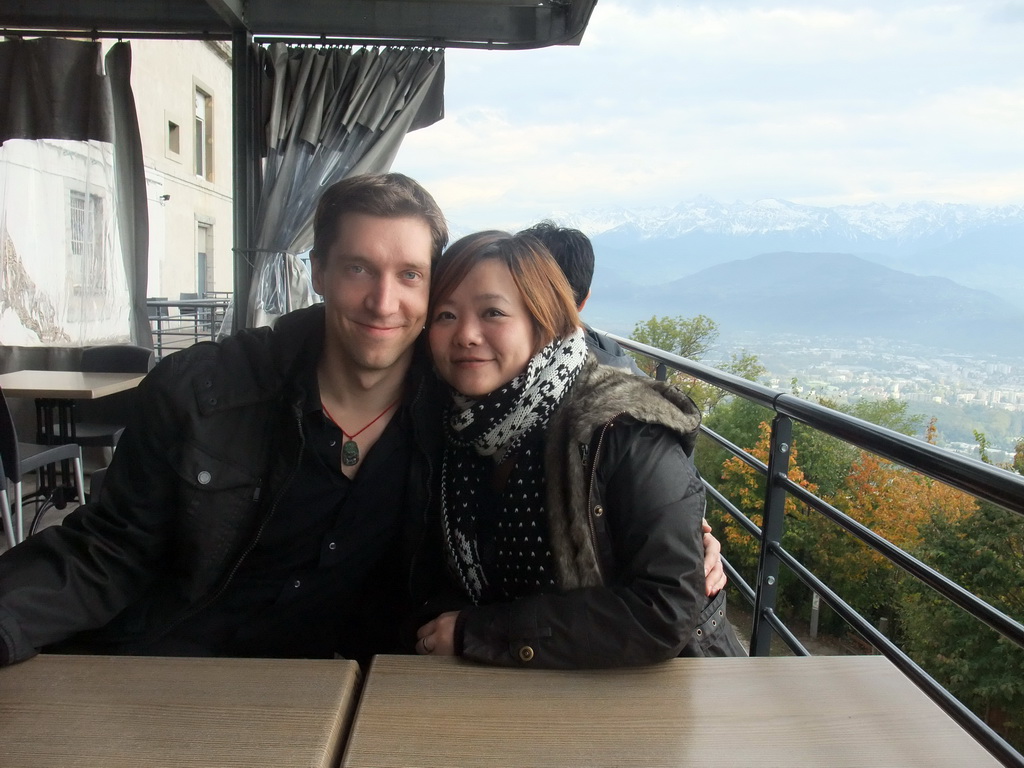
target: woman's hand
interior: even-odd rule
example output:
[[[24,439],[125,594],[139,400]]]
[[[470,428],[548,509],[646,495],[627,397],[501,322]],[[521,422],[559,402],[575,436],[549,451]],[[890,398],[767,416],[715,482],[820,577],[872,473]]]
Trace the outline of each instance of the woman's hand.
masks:
[[[721,559],[721,544],[711,533],[712,529],[705,518],[702,522],[704,552],[705,550],[704,565],[706,583],[705,588],[706,595],[710,597],[717,594],[727,584],[727,579]]]
[[[451,611],[442,614],[418,629],[417,634],[418,639],[415,647],[417,652],[422,655],[455,655],[454,644],[454,630],[459,611]]]

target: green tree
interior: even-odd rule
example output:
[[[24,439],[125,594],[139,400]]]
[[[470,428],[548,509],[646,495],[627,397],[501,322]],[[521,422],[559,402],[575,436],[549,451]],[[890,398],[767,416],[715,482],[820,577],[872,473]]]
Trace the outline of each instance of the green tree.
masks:
[[[978,445],[979,457],[982,462],[990,464],[992,463],[988,452],[989,446],[988,439],[985,433],[976,429],[973,432],[974,438]]]
[[[1024,650],[916,581],[904,578],[902,585],[904,647],[925,669],[1019,749],[1024,749]],[[1019,621],[1024,618],[1024,516],[983,501],[975,512],[956,522],[939,516],[925,526],[917,556],[959,584]]]
[[[913,579],[904,579],[900,590],[903,608],[902,622],[906,648],[928,672],[1017,747],[1024,748],[1024,650]],[[981,501],[972,512],[958,519],[938,514],[922,527],[921,543],[914,554],[954,581],[1018,621],[1024,621],[1024,516],[991,503]],[[985,432],[974,431],[984,461],[990,463]],[[1013,463],[1002,467],[1009,472],[1024,454],[1024,439],[1017,444]]]
[[[632,339],[655,348],[693,360],[700,360],[713,347],[719,336],[718,325],[711,319],[703,314],[690,318],[682,316],[670,317],[653,316],[648,320],[636,324],[631,335]],[[640,354],[634,354],[639,366],[650,375],[654,375],[656,365],[648,358]]]
[[[760,436],[759,425],[763,422],[770,422],[774,415],[772,410],[739,397],[727,397],[719,400],[704,418],[704,426],[738,446],[745,447],[753,446]],[[713,440],[702,435],[694,455],[696,465],[701,474],[716,484],[721,480],[724,463],[732,454]]]
[[[718,327],[714,320],[704,315],[698,315],[691,318],[681,316],[673,317],[653,317],[646,321],[636,324],[631,335],[634,340],[695,361],[701,361],[719,339]],[[726,391],[678,372],[670,372],[668,380],[687,392],[705,415],[709,413],[727,397]],[[719,369],[754,382],[765,375],[766,370],[755,355],[744,350],[732,354],[728,361],[718,365]],[[656,365],[651,359],[639,353],[632,353],[640,368],[650,375],[655,375]]]
[[[973,497],[940,482],[861,450],[841,489],[828,500],[839,509],[902,549],[913,552],[921,545],[925,525],[942,519],[954,524],[977,509],[977,502]],[[823,572],[828,574],[833,587],[864,615],[874,621],[884,618],[899,622],[899,613],[893,596],[904,574],[881,555],[865,547],[848,535],[836,536],[836,526],[828,526],[820,532],[817,561]]]

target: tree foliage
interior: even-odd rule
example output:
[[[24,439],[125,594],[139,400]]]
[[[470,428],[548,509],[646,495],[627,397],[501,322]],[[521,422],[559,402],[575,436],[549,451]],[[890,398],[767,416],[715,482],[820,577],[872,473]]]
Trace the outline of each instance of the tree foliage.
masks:
[[[763,511],[766,488],[764,475],[739,458],[732,455],[722,466],[719,489],[759,527],[763,525]],[[716,530],[720,530],[723,546],[731,563],[744,573],[753,575],[756,569],[759,555],[757,542],[730,516],[715,516]],[[808,539],[810,513],[791,496],[787,496],[784,507],[785,520],[783,546],[800,560],[807,557],[809,545],[814,546]],[[791,481],[813,493],[817,492],[816,486],[806,478],[799,464],[799,451],[794,440],[789,449],[789,463],[787,475]],[[770,451],[770,426],[763,420],[758,426],[759,438],[749,453],[767,465]],[[780,590],[783,600],[791,604],[800,600],[795,591],[803,592],[790,572],[784,569],[780,574]]]
[[[693,360],[701,360],[713,346],[719,337],[718,325],[710,318],[702,314],[691,318],[683,317],[653,316],[648,320],[636,324],[631,335],[632,339],[664,351]],[[650,359],[637,354],[638,365],[650,375],[654,373],[655,365]]]
[[[701,361],[714,346],[719,336],[718,327],[714,320],[703,314],[690,318],[682,316],[670,317],[653,316],[648,320],[635,325],[631,336],[634,340],[694,361]],[[709,413],[728,396],[719,388],[679,372],[669,372],[668,380],[686,391],[705,415]],[[721,370],[754,382],[765,375],[766,370],[756,356],[743,350],[732,354],[728,361],[718,366]],[[655,376],[656,363],[641,353],[631,353],[642,370],[649,375]]]
[[[905,551],[911,552],[921,548],[923,527],[937,520],[945,520],[954,525],[978,507],[974,498],[935,480],[884,460],[873,454],[861,451],[843,486],[830,500],[833,505]],[[850,596],[849,601],[862,613],[877,622],[884,617],[897,632],[900,613],[893,597],[904,574],[891,566],[885,557],[845,535],[842,540],[831,541],[820,549],[820,564],[833,578],[839,592]]]
[[[1024,748],[1024,650],[916,581],[907,579],[902,586],[905,647],[932,675],[1019,748]],[[1024,622],[1024,517],[989,503],[981,503],[978,508],[958,521],[939,516],[926,524],[917,555],[948,577],[1017,620]]]
[[[850,444],[799,423],[794,424],[795,437],[803,447],[804,457],[803,469],[809,479],[818,486],[823,497],[829,498],[838,492],[845,482],[854,463],[858,458],[858,451]],[[919,434],[922,416],[908,414],[906,402],[888,399],[879,401],[862,400],[852,404],[841,404],[828,399],[818,397],[817,402],[824,406],[906,435]]]

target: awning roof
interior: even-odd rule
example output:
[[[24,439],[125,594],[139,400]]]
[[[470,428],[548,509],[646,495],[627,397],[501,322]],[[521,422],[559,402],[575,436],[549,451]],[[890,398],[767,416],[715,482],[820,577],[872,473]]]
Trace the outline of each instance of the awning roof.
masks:
[[[578,44],[597,0],[339,0],[4,0],[0,21],[7,35],[21,30],[61,32],[78,36],[118,36],[147,35],[230,38],[233,32],[245,30],[258,39],[295,36],[336,41],[419,44],[444,47],[531,48],[560,44]]]
[[[251,40],[261,43],[278,41],[364,45],[396,45],[522,49],[579,43],[598,0],[0,0],[0,35],[29,37],[47,35],[70,37],[135,38],[142,37],[232,40],[234,114],[251,115],[253,107],[247,87],[252,61],[243,54]],[[235,297],[248,297],[252,269],[247,258],[256,206],[253,166],[259,159],[255,150],[252,120],[234,120],[234,246],[236,250],[234,285]],[[235,301],[234,328],[244,327],[246,301]]]

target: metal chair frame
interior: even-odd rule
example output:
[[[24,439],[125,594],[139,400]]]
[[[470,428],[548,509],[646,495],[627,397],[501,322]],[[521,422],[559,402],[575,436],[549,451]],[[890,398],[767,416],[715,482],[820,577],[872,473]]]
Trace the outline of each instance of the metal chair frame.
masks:
[[[33,530],[43,511],[50,505],[63,507],[62,488],[50,488],[46,486],[42,474],[42,469],[65,461],[73,462],[78,503],[85,503],[84,478],[81,449],[77,443],[46,445],[19,442],[14,423],[5,397],[0,389],[0,467],[3,471],[4,480],[0,489],[0,509],[9,546],[13,547],[25,539],[23,507],[26,501],[34,498],[41,499],[33,523]],[[26,497],[23,493],[22,477],[32,472],[37,472],[37,489]],[[13,504],[9,492],[9,483],[13,488]]]

